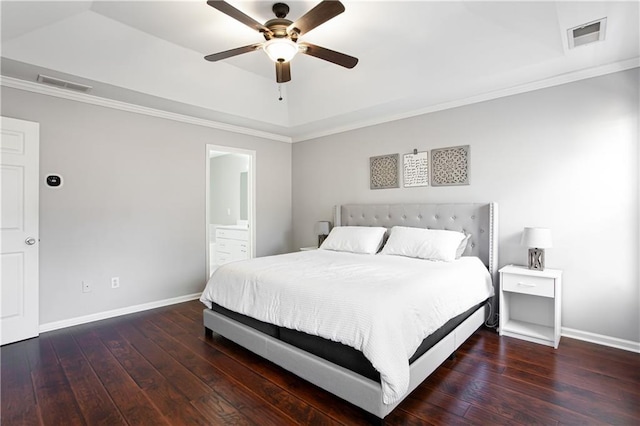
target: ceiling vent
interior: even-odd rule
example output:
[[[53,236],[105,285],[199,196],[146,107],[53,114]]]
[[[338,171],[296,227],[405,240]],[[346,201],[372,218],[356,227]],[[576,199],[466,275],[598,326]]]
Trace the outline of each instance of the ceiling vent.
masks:
[[[37,81],[44,84],[47,84],[62,88],[69,89],[85,93],[90,91],[93,87],[85,85],[64,80],[57,78],[39,74],[37,78]]]
[[[580,46],[603,40],[605,36],[606,22],[607,18],[602,18],[602,19],[575,27],[568,30],[568,40],[570,49]]]

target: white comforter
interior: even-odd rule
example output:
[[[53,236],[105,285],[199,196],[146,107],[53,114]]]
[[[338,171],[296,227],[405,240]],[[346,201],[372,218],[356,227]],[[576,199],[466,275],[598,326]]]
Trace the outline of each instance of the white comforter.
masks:
[[[355,254],[322,250],[314,250],[260,258],[227,264],[217,269],[208,283],[200,299],[208,308],[214,302],[226,308],[260,320],[346,344],[361,351],[380,374],[384,404],[396,403],[407,391],[409,382],[409,360],[424,338],[453,318],[494,294],[491,278],[486,268],[477,257],[464,257],[451,263],[430,261],[397,256]]]

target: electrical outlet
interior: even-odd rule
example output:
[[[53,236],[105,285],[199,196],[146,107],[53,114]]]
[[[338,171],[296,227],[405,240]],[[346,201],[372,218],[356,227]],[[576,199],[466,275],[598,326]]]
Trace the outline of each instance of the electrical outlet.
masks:
[[[119,277],[112,277],[111,280],[111,288],[119,288],[120,284]]]
[[[83,293],[87,293],[92,291],[92,283],[89,281],[82,281],[82,291]]]

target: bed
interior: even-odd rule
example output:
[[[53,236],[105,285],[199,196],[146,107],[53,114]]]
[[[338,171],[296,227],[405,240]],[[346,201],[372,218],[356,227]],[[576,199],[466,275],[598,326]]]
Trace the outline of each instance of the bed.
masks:
[[[204,311],[204,325],[207,332],[215,332],[229,339],[381,419],[388,414],[492,315],[497,285],[497,204],[466,203],[462,204],[410,204],[346,205],[336,207],[334,221],[340,231],[356,231],[393,230],[380,255],[366,255],[322,250],[261,258],[227,265],[213,275],[201,299],[208,307]],[[385,254],[399,232],[408,227],[429,229],[421,232],[457,231],[467,236],[462,257],[454,262],[432,262]],[[435,299],[447,300],[447,304],[429,305],[431,298],[413,292],[422,291],[417,279],[428,272],[431,278],[437,291]],[[393,307],[386,298],[410,304],[409,309],[398,310],[398,324],[394,324]],[[331,296],[339,291],[353,288],[352,294],[364,297]],[[447,285],[449,281],[457,286],[480,282],[463,290]],[[338,329],[348,329],[348,337],[338,333]],[[392,277],[401,284],[389,287]],[[295,265],[291,273],[285,269],[288,264]],[[269,282],[269,286],[256,285],[257,281]],[[352,329],[360,321],[364,328]],[[262,308],[257,301],[268,302]],[[380,296],[373,293],[380,287]]]

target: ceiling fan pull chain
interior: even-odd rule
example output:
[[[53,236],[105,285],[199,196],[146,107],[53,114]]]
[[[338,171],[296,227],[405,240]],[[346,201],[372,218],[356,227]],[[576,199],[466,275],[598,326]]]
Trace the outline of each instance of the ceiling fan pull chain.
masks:
[[[282,93],[282,85],[280,84],[278,84],[278,88],[279,96],[278,100],[281,101],[283,100]]]

